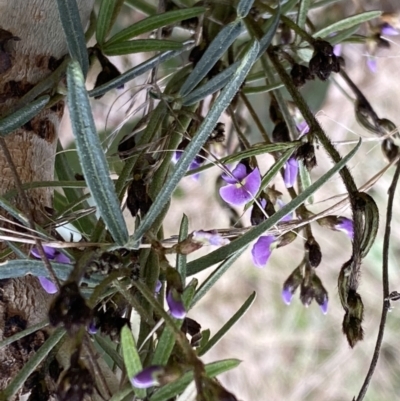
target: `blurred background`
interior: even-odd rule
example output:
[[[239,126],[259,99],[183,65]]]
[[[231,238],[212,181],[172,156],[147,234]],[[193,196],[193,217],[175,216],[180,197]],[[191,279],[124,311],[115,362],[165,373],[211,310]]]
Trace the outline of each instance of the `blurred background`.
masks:
[[[345,234],[328,230],[312,224],[314,235],[321,247],[323,256],[318,274],[329,294],[329,311],[325,316],[314,302],[307,310],[301,303],[296,293],[289,307],[281,299],[282,284],[304,256],[302,236],[286,247],[275,250],[265,269],[259,270],[251,263],[250,248],[220,280],[213,289],[189,314],[213,335],[240,307],[253,291],[257,291],[257,298],[248,312],[234,327],[204,358],[205,362],[229,358],[237,358],[243,361],[238,368],[220,377],[221,382],[241,400],[350,400],[357,395],[367,373],[374,349],[382,307],[381,260],[387,193],[394,170],[392,166],[378,181],[369,192],[378,204],[381,218],[377,240],[362,267],[362,278],[359,290],[365,306],[364,327],[365,339],[352,350],[342,333],[343,312],[337,292],[337,276],[342,265],[351,255],[351,243]],[[332,81],[307,83],[302,91],[324,129],[343,155],[349,152],[360,137],[365,138],[361,148],[351,162],[350,167],[357,184],[361,186],[387,165],[381,151],[379,142],[355,121],[353,102],[343,94],[343,90],[353,98],[347,84],[335,73]],[[363,92],[379,116],[390,120],[399,126],[400,60],[400,36],[387,37],[391,48],[378,50],[376,54],[376,72],[372,72],[367,65],[368,55],[366,45],[345,43],[342,50],[347,73]],[[175,194],[164,226],[166,238],[177,234],[183,212],[189,217],[189,230],[224,228],[229,227],[229,214],[218,199],[217,179],[222,172],[215,166],[195,180],[190,177],[184,178]],[[144,99],[143,85],[148,77],[139,77],[121,92],[108,94],[92,104],[98,128],[107,144],[115,129],[119,138],[130,131],[140,115],[140,106]],[[394,302],[388,320],[381,356],[366,397],[368,401],[396,400],[400,391],[400,307]],[[381,10],[395,13],[400,7],[399,1],[360,1],[340,1],[309,14],[311,21],[318,28],[363,10]],[[400,290],[399,257],[400,217],[395,204],[390,255],[390,290]],[[337,175],[315,195],[314,204],[308,207],[314,212],[323,210],[340,199],[329,199],[345,192],[340,179]],[[268,130],[271,126],[268,117],[269,97],[266,93],[250,96],[251,101]],[[312,180],[316,179],[333,165],[322,149],[317,150],[318,167],[312,171]],[[238,112],[250,125],[245,135],[252,144],[262,141],[260,134],[246,111],[239,108]],[[143,60],[139,55],[131,58],[110,58],[123,71]],[[125,5],[119,23],[144,18],[141,14]],[[266,155],[258,158],[263,173],[273,164],[273,157]],[[65,117],[62,141],[67,145],[71,140],[70,127]],[[276,188],[284,193],[284,200],[289,201],[280,176],[275,181]],[[213,250],[210,246],[189,256],[193,259]],[[113,167],[115,147],[109,149],[111,167]],[[169,65],[161,71],[165,75],[174,69],[174,65]],[[241,220],[245,226],[249,226],[249,215],[245,214]],[[80,170],[71,151],[71,164]],[[207,273],[196,276],[200,281],[206,277]],[[134,223],[127,213],[132,231]],[[359,33],[368,34],[366,26]],[[225,116],[225,122],[229,128],[230,120]],[[93,83],[98,72],[93,71]],[[343,215],[351,217],[348,209]]]

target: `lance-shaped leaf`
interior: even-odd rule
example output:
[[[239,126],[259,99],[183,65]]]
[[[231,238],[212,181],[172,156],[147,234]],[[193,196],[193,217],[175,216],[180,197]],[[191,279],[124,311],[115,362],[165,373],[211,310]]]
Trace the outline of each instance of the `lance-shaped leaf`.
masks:
[[[331,34],[339,31],[344,30],[368,21],[378,17],[382,14],[382,11],[366,11],[368,12],[363,12],[343,19],[328,26],[314,33],[313,36],[317,38],[318,37],[324,38],[329,36]]]
[[[108,33],[111,27],[111,23],[115,8],[116,4],[116,0],[102,0],[100,6],[96,24],[96,40],[99,45],[103,44]]]
[[[4,137],[17,129],[29,121],[34,117],[42,110],[50,100],[50,96],[45,95],[16,111],[10,115],[0,119],[0,136]]]
[[[297,24],[300,28],[304,29],[307,17],[307,14],[311,4],[311,1],[309,0],[301,0],[299,8],[299,10],[297,18]]]
[[[162,211],[182,177],[184,176],[190,164],[202,147],[217,123],[220,116],[229,105],[255,61],[259,50],[258,42],[254,41],[252,45],[246,54],[237,70],[209,111],[208,116],[200,126],[197,132],[176,165],[174,170],[157,197],[135,233],[131,241],[130,246],[137,247],[142,237]]]
[[[207,10],[203,7],[195,7],[191,8],[169,11],[164,13],[151,16],[133,24],[127,28],[117,33],[108,40],[106,44],[107,46],[113,43],[129,40],[144,33],[149,32],[167,25],[173,24],[180,21],[198,16],[202,14]]]
[[[84,33],[76,0],[57,0],[59,15],[65,35],[68,47],[68,49],[72,59],[78,60],[79,63],[84,76],[86,77],[89,65],[88,55],[87,53],[85,35]]]
[[[196,103],[205,98],[205,97],[214,93],[226,85],[232,75],[239,65],[239,62],[236,62],[218,74],[210,80],[205,84],[196,89],[183,98],[182,103],[185,107]]]
[[[84,175],[89,188],[100,214],[116,243],[121,246],[125,244],[128,238],[128,233],[115,190],[114,185],[109,175],[109,168],[97,134],[85,85],[83,76],[79,65],[76,61],[72,61],[68,67],[67,73],[68,93],[68,102],[70,113],[73,132],[75,137],[77,150]]]
[[[194,44],[194,40],[190,40],[183,43],[180,50],[167,51],[151,58],[148,60],[136,66],[110,81],[90,91],[89,92],[89,96],[94,97],[100,96],[111,90],[116,88],[122,85],[154,68],[164,62],[179,55],[183,52],[191,49]]]
[[[275,225],[285,216],[289,214],[299,206],[305,202],[307,198],[313,194],[335,174],[343,168],[346,164],[355,154],[361,145],[361,138],[358,143],[352,151],[350,152],[338,163],[290,202],[266,220],[257,226],[254,227],[244,235],[233,241],[229,244],[214,251],[209,254],[187,264],[187,275],[189,276],[197,273],[225,259],[237,251],[248,246],[250,242],[256,239]]]
[[[253,6],[254,0],[240,0],[237,6],[237,14],[239,18],[245,18],[248,14],[252,6]]]
[[[174,50],[178,50],[182,48],[182,44],[179,42],[168,40],[146,39],[140,39],[134,40],[121,42],[117,42],[103,48],[104,54],[111,56],[122,55],[143,52],[159,51]]]
[[[210,44],[205,52],[189,76],[181,87],[180,94],[183,97],[190,93],[196,86],[207,74],[230,46],[239,35],[243,28],[243,24],[240,20],[236,20],[222,29]]]
[[[260,40],[260,48],[258,57],[261,57],[267,49],[271,42],[279,25],[281,12],[280,4],[279,3],[276,9],[274,16],[269,20],[268,21],[266,29],[266,33],[264,34]]]

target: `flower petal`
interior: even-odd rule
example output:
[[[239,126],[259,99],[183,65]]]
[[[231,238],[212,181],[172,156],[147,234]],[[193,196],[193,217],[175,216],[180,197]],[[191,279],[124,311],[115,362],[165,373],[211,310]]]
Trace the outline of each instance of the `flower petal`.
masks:
[[[396,36],[400,34],[400,32],[389,24],[387,23],[386,23],[382,26],[381,30],[381,34],[387,36]]]
[[[284,169],[285,167],[284,176],[284,180],[286,188],[294,187],[293,186],[296,181],[298,173],[299,166],[298,165],[298,161],[293,157],[291,157],[286,163]]]
[[[58,251],[55,248],[44,245],[42,245],[43,247],[43,249],[48,259],[54,259],[55,256]],[[33,247],[31,251],[31,253],[35,258],[40,259],[41,259],[41,257],[37,248],[35,247]]]
[[[193,240],[200,243],[204,245],[208,245],[221,246],[226,245],[231,242],[229,240],[224,238],[216,232],[210,231],[199,230],[193,232]]]
[[[62,253],[61,252],[57,252],[55,256],[54,261],[58,263],[70,264],[71,262],[70,258]]]
[[[158,379],[160,375],[164,373],[164,369],[162,366],[154,365],[155,366],[150,366],[146,368],[134,376],[131,380],[132,385],[137,388],[143,389],[151,387],[159,384]]]
[[[177,319],[183,319],[186,315],[186,311],[181,298],[180,294],[173,288],[168,292],[167,297],[167,302],[170,309],[170,312],[173,317]]]
[[[252,249],[252,254],[253,262],[257,268],[261,268],[265,267],[270,257],[272,252],[271,247],[275,240],[275,236],[261,236],[254,245]]]
[[[252,199],[256,195],[260,187],[261,183],[261,177],[258,168],[256,168],[245,178],[243,188],[252,195]]]
[[[370,56],[368,57],[367,58],[367,66],[370,71],[375,74],[376,72],[377,74],[377,62],[376,58]]]
[[[290,305],[291,301],[293,297],[293,295],[289,288],[284,288],[281,294],[282,298],[286,305]]]
[[[345,217],[340,217],[339,219],[338,217],[339,223],[335,225],[335,230],[341,231],[347,234],[348,238],[349,237],[352,241],[354,237],[354,231],[353,222],[352,220]]]
[[[45,277],[41,276],[38,277],[38,278],[43,289],[49,294],[54,294],[58,292],[57,286],[49,279]]]
[[[230,184],[236,184],[244,179],[247,175],[247,170],[245,165],[241,163],[239,163],[231,173],[231,175],[229,175],[224,173],[220,176],[224,181]]]
[[[254,197],[246,191],[243,187],[238,187],[234,184],[230,184],[219,189],[219,193],[221,197],[225,202],[234,206],[238,206],[239,207],[243,206]]]

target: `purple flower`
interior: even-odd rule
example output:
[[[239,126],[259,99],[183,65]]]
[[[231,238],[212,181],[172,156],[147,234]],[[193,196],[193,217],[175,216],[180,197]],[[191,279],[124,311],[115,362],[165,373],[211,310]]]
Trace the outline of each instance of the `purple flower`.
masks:
[[[193,231],[193,240],[202,244],[205,245],[223,246],[228,244],[229,243],[230,243],[229,239],[224,238],[215,231],[214,230],[210,231],[197,230],[199,231]]]
[[[321,310],[324,315],[326,315],[328,311],[328,299],[327,297],[323,303],[319,305]]]
[[[293,295],[292,291],[288,288],[286,288],[284,287],[281,294],[282,298],[286,305],[290,305]]]
[[[203,164],[204,160],[201,156],[196,156],[192,161],[190,165],[189,166],[188,170],[194,170],[198,168]],[[173,163],[176,164],[183,154],[183,150],[177,150],[173,153],[172,160]],[[199,173],[192,175],[193,180],[194,178],[196,181],[199,177]]]
[[[158,294],[160,291],[162,287],[162,282],[159,280],[157,280],[155,288],[155,294]]]
[[[352,220],[345,217],[339,217],[338,220],[337,224],[335,224],[334,229],[337,231],[341,231],[347,234],[348,238],[349,237],[352,241],[354,237],[354,231],[353,222]]]
[[[186,311],[180,294],[175,288],[171,288],[167,294],[167,298],[166,299],[172,316],[177,319],[183,319],[186,315]]]
[[[240,162],[232,172],[232,177],[226,174],[222,174],[223,180],[229,184],[219,189],[219,192],[222,199],[229,204],[240,207],[244,205],[256,196],[261,184],[261,177],[258,168],[256,168],[248,173],[245,165]]]
[[[90,324],[87,326],[87,330],[89,334],[93,335],[97,333],[98,332],[98,328],[95,321],[93,319]]]
[[[144,389],[160,384],[158,380],[160,376],[164,373],[164,369],[162,366],[154,365],[155,366],[150,366],[144,369],[133,377],[131,380],[132,385],[137,388]]]
[[[299,165],[298,167],[298,162],[295,157],[290,157],[292,158],[289,158],[284,167],[285,171],[284,172],[284,180],[286,188],[294,187],[293,186],[296,181],[298,173]]]
[[[43,249],[48,259],[58,263],[62,263],[69,264],[71,263],[70,259],[55,248],[44,245],[43,244]],[[31,253],[35,258],[39,259],[41,258],[37,248],[36,247],[32,248]]]
[[[56,285],[49,279],[43,276],[38,276],[38,278],[43,289],[49,294],[53,294],[57,293],[58,290]]]
[[[339,44],[334,45],[333,50],[334,55],[338,57],[341,56],[342,50],[342,44],[339,43]]]
[[[396,36],[400,34],[400,32],[395,28],[389,24],[388,23],[384,23],[381,28],[381,34],[387,36]]]
[[[253,262],[257,268],[261,268],[265,267],[271,255],[272,250],[271,247],[276,240],[275,236],[261,236],[254,245],[252,249],[252,256]]]

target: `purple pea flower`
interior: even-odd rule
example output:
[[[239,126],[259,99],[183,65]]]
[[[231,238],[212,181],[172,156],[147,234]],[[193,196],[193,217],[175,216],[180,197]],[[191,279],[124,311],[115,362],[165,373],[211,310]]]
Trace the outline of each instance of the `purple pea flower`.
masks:
[[[266,265],[271,255],[272,251],[272,246],[276,240],[275,236],[271,236],[263,236],[259,237],[257,241],[254,245],[252,249],[252,257],[254,265],[259,268],[264,268]]]
[[[203,164],[204,160],[201,156],[196,156],[192,161],[190,165],[189,166],[188,170],[194,170],[198,168]],[[183,154],[183,150],[177,149],[173,154],[172,159],[172,161],[175,165],[177,163]],[[198,173],[192,176],[193,179],[198,180],[200,174]]]
[[[293,293],[290,288],[286,288],[284,287],[281,294],[283,300],[286,305],[290,305],[293,297]]]
[[[144,369],[133,377],[131,380],[132,385],[137,388],[144,389],[149,388],[153,386],[159,385],[159,377],[164,373],[164,369],[162,366],[154,365],[155,366],[150,366]]]
[[[155,294],[159,294],[159,293],[161,290],[162,286],[162,282],[159,280],[157,280],[155,288]]]
[[[321,310],[324,315],[326,315],[328,311],[328,299],[326,296],[326,298],[322,304],[319,304]],[[318,303],[318,300],[317,301]]]
[[[285,168],[284,175],[284,181],[286,188],[288,188],[293,187],[296,181],[298,173],[299,167],[297,159],[294,157],[290,157],[286,163],[285,162],[284,170]]]
[[[186,316],[186,312],[180,293],[174,288],[172,288],[168,291],[166,299],[172,316],[177,319],[182,319]]]
[[[244,205],[256,196],[261,184],[261,178],[258,167],[248,173],[246,166],[240,162],[232,172],[232,177],[226,174],[222,174],[222,179],[229,184],[219,189],[219,192],[222,199],[226,202],[231,205],[240,207]]]
[[[400,32],[395,28],[389,24],[388,23],[384,23],[381,27],[381,34],[387,36],[396,36],[400,34]]]
[[[70,260],[67,256],[63,254],[56,249],[45,245],[43,245],[43,249],[48,259],[58,263],[62,263],[69,264]],[[49,294],[54,294],[58,291],[56,285],[48,278],[43,276],[39,276],[38,278],[41,285],[44,290]],[[35,247],[31,249],[31,253],[35,258],[40,259],[40,255],[37,248]]]
[[[334,229],[337,231],[341,231],[347,234],[348,238],[349,237],[352,241],[354,237],[354,229],[353,222],[352,220],[345,217],[339,217],[338,220],[337,224],[335,224]]]
[[[375,57],[368,55],[367,60],[367,66],[370,71],[375,74],[376,72],[377,74],[377,61]]]

